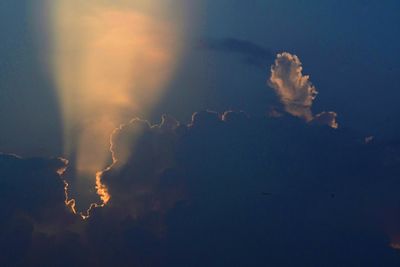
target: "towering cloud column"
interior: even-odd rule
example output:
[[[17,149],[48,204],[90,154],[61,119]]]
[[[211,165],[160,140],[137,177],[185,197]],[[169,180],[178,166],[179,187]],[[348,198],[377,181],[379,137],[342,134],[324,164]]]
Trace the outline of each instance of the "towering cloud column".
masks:
[[[274,89],[286,111],[294,116],[302,118],[308,122],[312,121],[316,123],[328,125],[333,128],[338,128],[338,125],[336,121],[337,114],[334,112],[323,112],[315,116],[313,114],[311,107],[318,93],[316,88],[311,82],[308,75],[303,75],[302,70],[302,64],[298,57],[289,53],[286,52],[278,54],[274,64],[271,68],[271,75],[269,81],[269,85]]]

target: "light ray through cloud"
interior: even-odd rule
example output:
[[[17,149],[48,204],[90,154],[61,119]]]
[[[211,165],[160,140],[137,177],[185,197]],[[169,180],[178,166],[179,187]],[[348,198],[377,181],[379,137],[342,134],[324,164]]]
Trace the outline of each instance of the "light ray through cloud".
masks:
[[[183,38],[181,10],[167,1],[163,2],[152,0],[129,1],[123,0],[110,1],[100,0],[43,0],[43,10],[47,10],[49,38],[48,43],[50,48],[48,54],[49,69],[57,88],[60,106],[63,115],[64,137],[64,156],[69,159],[77,180],[92,179],[101,200],[100,206],[106,204],[110,197],[101,181],[101,172],[110,165],[109,137],[113,130],[134,115],[144,115],[149,112],[162,94],[174,72],[179,61],[179,57],[183,49]],[[67,199],[66,204],[75,210],[75,200]],[[66,194],[68,188],[66,183]]]

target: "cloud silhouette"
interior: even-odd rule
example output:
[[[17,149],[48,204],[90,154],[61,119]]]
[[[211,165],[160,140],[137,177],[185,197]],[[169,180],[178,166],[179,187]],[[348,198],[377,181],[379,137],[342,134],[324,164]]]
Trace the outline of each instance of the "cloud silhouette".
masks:
[[[8,155],[0,155],[1,202],[10,204],[3,209],[5,215],[1,217],[1,230],[2,265],[59,266],[108,266],[112,264],[119,266],[263,266],[267,265],[278,266],[308,265],[329,266],[347,265],[354,266],[397,266],[400,255],[388,245],[396,241],[396,228],[384,228],[398,208],[397,178],[400,172],[397,159],[400,151],[397,146],[376,141],[365,144],[364,138],[344,129],[336,130],[290,116],[283,116],[276,118],[252,117],[243,112],[226,112],[222,114],[206,111],[193,114],[191,123],[183,124],[166,115],[158,125],[152,125],[147,121],[135,119],[117,129],[112,136],[112,152],[116,163],[102,173],[102,180],[109,190],[111,197],[109,204],[103,208],[93,210],[89,219],[83,220],[69,212],[64,203],[64,186],[59,174],[67,162],[59,159],[23,159]],[[380,218],[388,219],[385,223],[377,223]]]
[[[25,159],[20,158],[14,155],[0,154],[0,201],[2,204],[0,219],[0,265],[5,266],[46,266],[41,264],[46,258],[42,257],[37,264],[33,264],[35,251],[39,254],[44,251],[46,251],[42,256],[49,258],[47,246],[51,247],[52,243],[61,236],[69,235],[64,230],[70,225],[77,221],[76,217],[69,213],[64,204],[64,185],[62,180],[60,179],[59,172],[66,167],[66,162],[61,159],[43,159],[39,158]],[[64,241],[61,242],[65,245]]]
[[[262,266],[267,262],[276,266],[311,265],[336,266],[342,262],[357,265],[374,266],[376,257],[364,257],[379,249],[380,258],[390,267],[399,259],[389,246],[389,240],[384,229],[375,229],[371,216],[391,201],[372,194],[378,188],[390,191],[387,183],[396,173],[385,169],[380,161],[382,147],[363,143],[360,138],[348,131],[321,127],[317,123],[307,124],[293,117],[268,118],[252,118],[244,113],[228,112],[221,114],[213,112],[199,112],[194,114],[192,120],[188,125],[180,124],[170,117],[165,117],[160,125],[151,126],[147,121],[134,120],[120,128],[113,138],[114,156],[126,158],[105,173],[103,179],[110,189],[112,198],[109,206],[96,211],[89,220],[92,225],[89,229],[117,229],[117,236],[129,236],[136,241],[131,242],[113,238],[113,246],[125,248],[118,253],[120,261],[146,262],[155,266],[220,266],[227,265],[248,266]],[[107,246],[99,248],[106,262],[114,262],[115,254],[107,255]],[[93,238],[107,239],[107,235],[100,231],[91,230]],[[136,254],[127,247],[125,242],[138,249]],[[375,185],[384,171],[385,178]],[[100,242],[92,242],[96,247]]]

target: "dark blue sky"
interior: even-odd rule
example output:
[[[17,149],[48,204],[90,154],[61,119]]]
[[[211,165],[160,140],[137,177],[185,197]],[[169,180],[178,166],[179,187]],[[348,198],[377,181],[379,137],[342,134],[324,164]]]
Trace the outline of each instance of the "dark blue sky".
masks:
[[[43,59],[39,52],[39,47],[43,42],[35,36],[34,26],[32,22],[30,1],[7,1],[0,2],[0,33],[1,37],[0,48],[0,120],[2,130],[0,136],[0,150],[7,152],[12,152],[30,155],[48,155],[61,153],[61,125],[57,100],[52,80],[43,69]]]
[[[398,12],[400,5],[398,1],[310,1],[208,1],[201,13],[201,26],[198,34],[194,34],[194,42],[208,38],[215,39],[233,38],[254,43],[273,52],[287,51],[298,55],[303,63],[305,73],[311,76],[311,80],[320,92],[315,105],[316,110],[328,109],[337,111],[344,126],[372,133],[381,133],[392,126],[394,116],[399,112],[397,101],[400,97],[396,79],[400,71],[399,57],[396,52],[400,42],[400,19]],[[271,101],[265,83],[269,73],[269,63],[262,69],[256,69],[243,63],[243,57],[230,53],[213,52],[193,49],[187,59],[184,69],[174,82],[164,102],[167,108],[180,110],[174,114],[178,116],[189,108],[193,111],[206,108],[221,110],[231,108],[257,112],[264,110]],[[186,106],[181,108],[173,102],[173,98],[185,98]],[[382,121],[393,118],[386,124]],[[166,108],[160,107],[159,112]]]

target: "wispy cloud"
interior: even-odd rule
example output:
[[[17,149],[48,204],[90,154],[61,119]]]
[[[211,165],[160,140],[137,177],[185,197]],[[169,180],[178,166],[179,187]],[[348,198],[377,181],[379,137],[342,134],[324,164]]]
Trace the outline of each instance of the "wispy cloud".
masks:
[[[264,47],[260,45],[247,40],[245,40],[234,38],[223,38],[221,39],[207,39],[200,41],[200,48],[212,51],[235,54],[240,55],[243,59],[243,63],[251,65],[260,68],[264,68],[268,66],[272,61],[274,56],[270,49]]]

